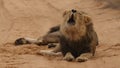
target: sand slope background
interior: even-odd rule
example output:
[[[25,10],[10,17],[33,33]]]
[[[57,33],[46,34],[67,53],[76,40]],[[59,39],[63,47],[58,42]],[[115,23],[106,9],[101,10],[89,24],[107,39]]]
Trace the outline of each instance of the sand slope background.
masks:
[[[120,1],[118,0],[0,0],[0,49],[0,68],[81,68],[119,68],[120,66],[120,39]],[[25,37],[38,38],[38,37],[43,35],[47,32],[49,28],[62,22],[62,14],[65,10],[69,9],[73,9],[72,8],[85,11],[86,12],[92,17],[95,29],[97,31],[99,38],[100,45],[97,48],[96,56],[92,59],[86,62],[82,63],[72,62],[68,62],[61,60],[61,57],[49,57],[41,56],[36,54],[39,50],[43,49],[47,49],[47,47],[41,46],[37,46],[32,44],[30,45],[17,46],[17,47],[10,43],[12,43],[16,39],[20,37]]]

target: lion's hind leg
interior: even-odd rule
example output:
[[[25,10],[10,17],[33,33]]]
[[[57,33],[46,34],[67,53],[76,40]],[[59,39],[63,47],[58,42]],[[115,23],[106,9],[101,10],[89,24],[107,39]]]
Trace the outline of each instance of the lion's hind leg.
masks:
[[[30,44],[36,44],[40,42],[40,40],[29,38],[17,38],[19,39],[15,40],[14,44],[17,45]]]
[[[51,28],[50,29],[47,33],[47,34],[37,39],[27,38],[20,38],[16,39],[14,43],[16,44],[14,45],[18,45],[29,44],[33,44],[42,45],[46,45],[50,43],[58,43],[59,41],[59,36],[61,35],[59,31],[60,27],[59,25],[57,26],[55,26]]]
[[[48,45],[50,43],[58,43],[59,41],[60,32],[58,30],[57,32],[53,32],[45,35],[44,36],[37,39],[27,38],[19,38],[15,41],[15,45],[20,45],[27,44],[31,44],[44,45]]]

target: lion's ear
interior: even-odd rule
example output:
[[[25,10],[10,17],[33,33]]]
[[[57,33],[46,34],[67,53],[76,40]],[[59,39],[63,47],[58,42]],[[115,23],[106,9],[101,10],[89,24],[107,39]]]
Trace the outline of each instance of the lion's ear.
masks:
[[[86,25],[88,25],[92,24],[92,19],[88,16],[85,15],[84,18],[84,22],[85,20]]]

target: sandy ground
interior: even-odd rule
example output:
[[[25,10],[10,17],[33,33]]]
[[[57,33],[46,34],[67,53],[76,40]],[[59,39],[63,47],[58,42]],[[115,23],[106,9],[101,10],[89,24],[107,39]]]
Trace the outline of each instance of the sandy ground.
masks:
[[[100,0],[102,1],[96,0],[0,0],[0,68],[120,68],[120,1],[118,0]],[[98,34],[99,38],[100,45],[97,47],[97,51],[95,57],[86,62],[81,63],[75,62],[69,62],[62,60],[61,61],[62,57],[49,56],[45,56],[37,55],[37,52],[39,52],[39,50],[47,49],[47,47],[45,46],[39,46],[31,44],[32,45],[15,46],[11,43],[15,41],[15,39],[19,38],[20,37],[25,37],[38,38],[38,37],[43,35],[47,32],[49,28],[62,22],[62,14],[65,10],[69,9],[73,9],[72,8],[85,11],[86,12],[92,17],[95,29]]]

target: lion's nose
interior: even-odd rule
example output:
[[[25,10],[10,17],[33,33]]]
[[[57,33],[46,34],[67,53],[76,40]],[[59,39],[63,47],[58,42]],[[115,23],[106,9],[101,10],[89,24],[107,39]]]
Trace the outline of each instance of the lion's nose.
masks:
[[[77,11],[74,9],[72,9],[72,12],[75,13]]]

